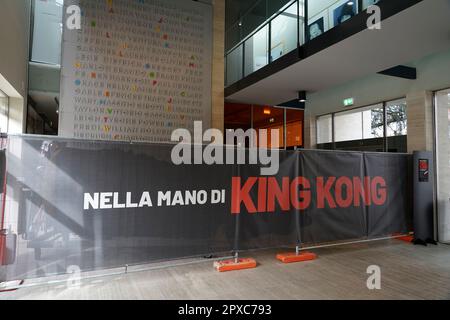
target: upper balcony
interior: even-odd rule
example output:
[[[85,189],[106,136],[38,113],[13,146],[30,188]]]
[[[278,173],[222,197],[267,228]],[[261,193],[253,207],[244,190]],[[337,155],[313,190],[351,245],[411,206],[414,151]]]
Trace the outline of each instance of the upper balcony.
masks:
[[[278,105],[296,99],[299,91],[318,91],[365,75],[382,71],[435,52],[448,46],[449,1],[438,0],[291,0],[226,52],[226,82],[225,95],[228,101],[245,103]],[[368,30],[367,23],[371,15],[366,9],[375,3],[381,10],[382,30]],[[244,28],[247,20],[245,15],[238,22],[238,28]],[[235,32],[236,27],[227,30],[227,40],[232,38],[228,33]],[[382,52],[389,49],[389,55]]]

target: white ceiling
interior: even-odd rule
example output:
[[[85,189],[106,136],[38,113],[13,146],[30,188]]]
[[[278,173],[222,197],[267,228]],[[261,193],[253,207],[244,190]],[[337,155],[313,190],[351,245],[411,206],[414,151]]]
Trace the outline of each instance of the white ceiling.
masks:
[[[304,90],[315,92],[323,90],[402,64],[406,64],[433,53],[439,52],[450,48],[450,0],[426,0],[402,12],[383,21],[381,30],[365,30],[338,43],[244,89],[227,97],[227,101],[254,104],[275,105],[297,98],[297,91]]]

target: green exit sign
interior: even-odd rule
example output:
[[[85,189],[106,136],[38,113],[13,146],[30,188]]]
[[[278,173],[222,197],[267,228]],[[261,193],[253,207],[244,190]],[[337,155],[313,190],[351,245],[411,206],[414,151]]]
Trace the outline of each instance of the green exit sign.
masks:
[[[354,98],[348,98],[346,99],[345,100],[344,98],[343,103],[345,107],[352,106],[354,105]]]

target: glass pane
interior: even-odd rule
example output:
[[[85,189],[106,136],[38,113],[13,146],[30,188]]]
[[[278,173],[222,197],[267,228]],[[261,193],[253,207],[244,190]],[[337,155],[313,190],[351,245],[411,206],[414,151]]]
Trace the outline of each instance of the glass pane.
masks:
[[[267,107],[259,106],[254,106],[253,111],[253,127],[257,132],[257,138],[258,147],[266,147],[271,148],[271,137],[273,133],[272,130],[278,130],[279,137],[278,142],[278,148],[284,148],[284,108]],[[260,141],[259,129],[268,129],[268,134],[267,141]]]
[[[297,23],[298,19],[297,12],[297,3],[295,3],[278,15],[271,23],[271,62],[290,52],[296,49],[297,45],[297,38],[298,32]]]
[[[363,120],[362,113],[359,109],[355,111],[351,111],[336,113],[335,115],[334,124],[335,142],[357,140],[363,139]]]
[[[450,243],[450,202],[449,198],[450,192],[450,89],[436,93],[436,121],[437,151],[437,166],[438,170],[437,174],[438,180],[438,190],[437,194],[438,200],[438,231],[439,241]]]
[[[304,111],[302,110],[286,109],[286,144],[287,148],[294,148],[303,147],[303,133]]]
[[[387,123],[387,137],[407,135],[407,123],[406,102],[405,98],[400,100],[393,101],[386,103]]]
[[[311,40],[319,36],[328,30],[346,21],[356,15],[358,11],[358,1],[340,0],[341,1],[331,0],[323,0],[319,1],[315,0],[308,0],[308,8],[309,16],[308,23],[309,31],[308,38]]]
[[[230,29],[226,31],[225,38],[225,52],[227,52],[230,50],[239,43],[242,39],[241,34],[242,28],[237,24],[233,25],[235,26],[230,27]]]
[[[245,76],[246,76],[263,67],[268,64],[268,26],[265,26],[245,42]]]
[[[227,85],[230,85],[236,82],[241,79],[242,79],[242,66],[243,52],[242,45],[241,45],[228,54],[226,58],[226,73]]]
[[[1,90],[0,92],[0,132],[5,133],[8,131],[8,119],[9,113],[8,98]]]
[[[305,4],[303,0],[301,3],[300,1],[299,14],[299,19],[298,19],[300,35],[299,33],[299,44],[302,45],[306,42],[305,35],[305,8],[304,6]]]
[[[363,8],[361,9],[365,10],[366,9],[371,5],[377,4],[380,0],[363,0]]]
[[[48,0],[46,1],[34,1],[34,21],[33,30],[32,53],[31,61],[60,65],[62,28],[63,0]]]
[[[244,38],[250,34],[260,26],[266,22],[268,18],[267,10],[266,1],[259,1],[253,8],[252,10],[245,15],[242,19],[241,27],[242,29],[242,37]]]
[[[224,119],[225,129],[243,129],[244,131],[251,128],[251,111],[252,105],[242,104],[229,103],[225,103],[224,114]]]
[[[361,108],[363,119],[363,139],[383,138],[384,134],[384,120],[383,107],[382,103],[377,105],[372,106],[362,109]]]
[[[225,51],[227,52],[245,38],[268,21],[270,17],[281,11],[285,6],[291,4],[293,0],[235,0],[233,1],[227,1],[226,6],[225,22],[226,36],[226,47]]]
[[[281,10],[279,9],[282,8],[290,2],[292,1],[290,0],[267,0],[268,11],[268,15],[271,16]]]
[[[332,139],[332,115],[326,115],[317,118],[317,143],[320,144],[333,142]]]

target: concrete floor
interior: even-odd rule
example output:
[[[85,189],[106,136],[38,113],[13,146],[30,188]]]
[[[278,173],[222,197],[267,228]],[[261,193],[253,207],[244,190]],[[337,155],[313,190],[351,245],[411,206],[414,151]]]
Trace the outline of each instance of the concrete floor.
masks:
[[[450,299],[450,246],[443,245],[426,247],[416,246],[397,240],[388,240],[370,243],[356,244],[312,250],[320,256],[314,261],[285,265],[275,260],[276,250],[252,252],[247,255],[256,258],[259,264],[256,269],[219,273],[214,271],[211,261],[200,263],[84,280],[79,288],[68,288],[65,283],[22,288],[16,291],[0,293],[0,300],[9,299],[234,299],[258,300],[263,299]],[[370,265],[378,265],[381,269],[381,290],[369,290],[365,284],[369,275],[365,272]]]

